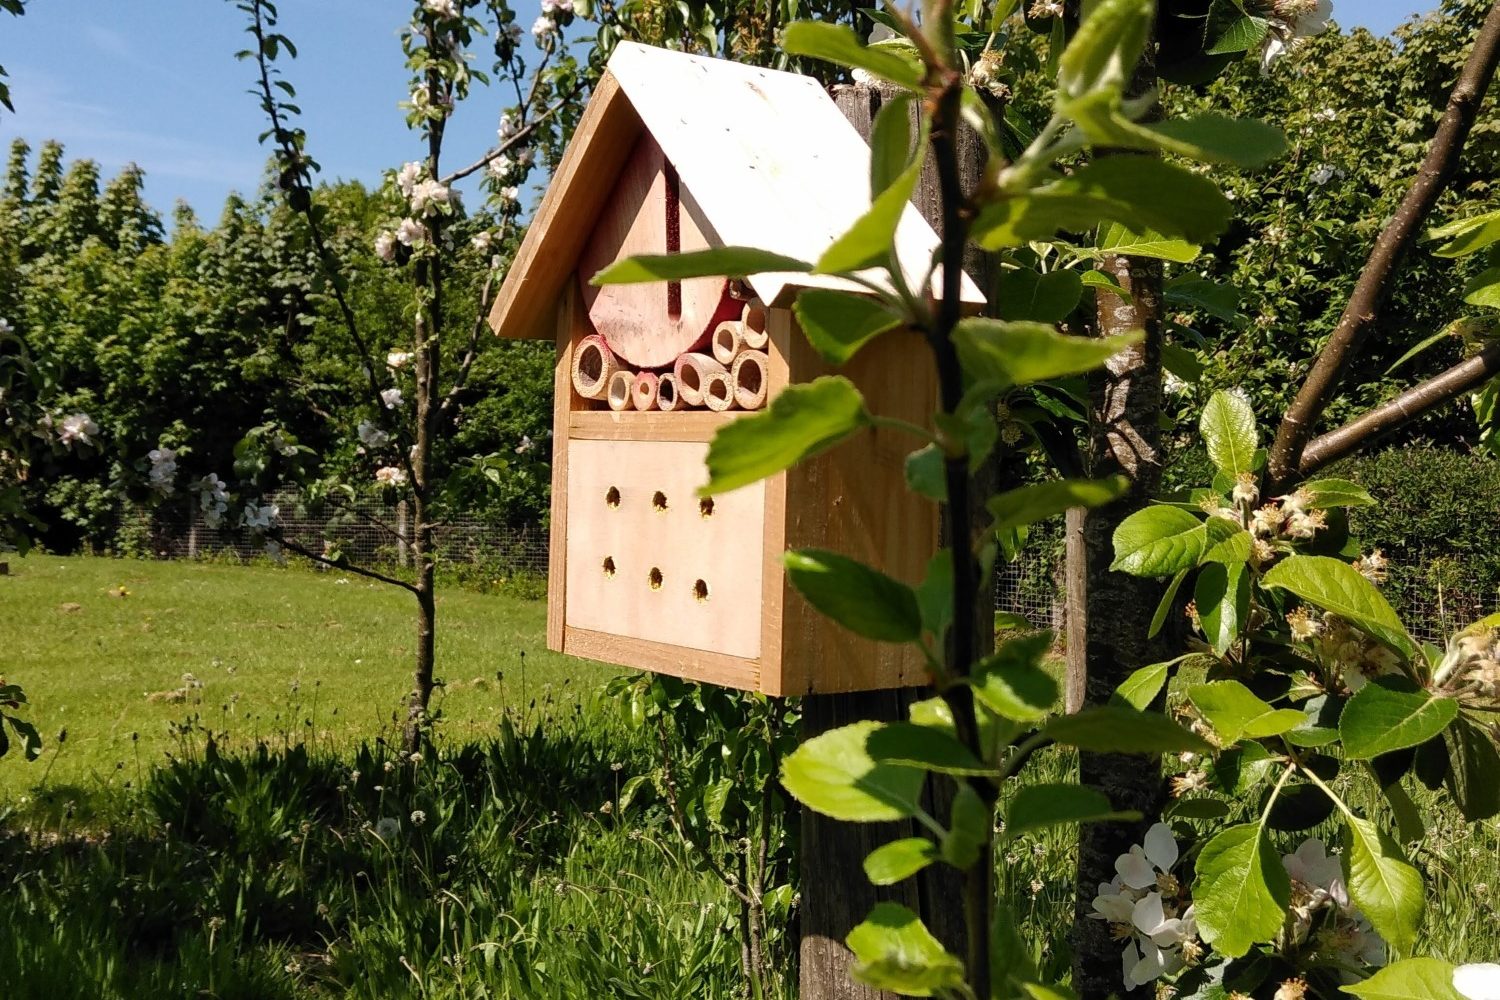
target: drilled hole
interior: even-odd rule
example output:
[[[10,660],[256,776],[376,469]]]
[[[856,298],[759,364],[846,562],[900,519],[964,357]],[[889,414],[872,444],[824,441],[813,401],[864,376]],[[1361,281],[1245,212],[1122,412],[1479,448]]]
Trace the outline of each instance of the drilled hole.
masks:
[[[621,503],[621,495],[618,487],[610,487],[606,494],[605,499],[607,505],[611,508],[618,508]]]
[[[704,518],[709,518],[714,514],[715,504],[713,497],[706,497],[699,500],[699,508],[700,516]]]
[[[616,574],[616,567],[615,562],[612,557],[606,557],[603,561],[602,566],[602,570],[606,578],[613,578]]]
[[[666,495],[661,491],[656,491],[653,496],[652,503],[654,509],[659,512],[665,512],[668,508],[668,503]]]
[[[654,591],[660,590],[663,584],[663,576],[661,570],[656,567],[652,567],[648,575],[648,586]]]
[[[695,581],[693,588],[693,594],[696,601],[700,603],[706,603],[709,598],[709,588],[705,580],[699,579]]]

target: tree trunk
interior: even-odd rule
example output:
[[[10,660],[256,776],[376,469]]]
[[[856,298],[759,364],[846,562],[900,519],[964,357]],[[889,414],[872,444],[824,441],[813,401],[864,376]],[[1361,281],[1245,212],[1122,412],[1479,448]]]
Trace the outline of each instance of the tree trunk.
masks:
[[[1169,658],[1171,628],[1155,641],[1146,639],[1146,625],[1163,591],[1158,582],[1111,571],[1113,533],[1123,519],[1143,506],[1157,492],[1161,477],[1161,433],[1158,423],[1162,393],[1160,313],[1161,267],[1156,261],[1116,257],[1103,265],[1133,297],[1130,305],[1114,294],[1098,293],[1098,332],[1102,336],[1137,328],[1146,331],[1145,343],[1112,359],[1105,370],[1090,377],[1092,418],[1088,458],[1092,477],[1123,473],[1133,481],[1129,493],[1115,504],[1069,516],[1068,562],[1069,694],[1083,704],[1105,704],[1118,684],[1140,667]],[[1111,939],[1107,923],[1088,917],[1097,885],[1115,877],[1114,859],[1140,840],[1163,804],[1163,783],[1158,759],[1139,755],[1079,753],[1081,784],[1107,794],[1116,810],[1138,810],[1145,818],[1138,823],[1088,824],[1081,829],[1074,929],[1074,989],[1083,1000],[1104,1000],[1109,996],[1149,997],[1150,988],[1127,992],[1123,987],[1120,944]]]

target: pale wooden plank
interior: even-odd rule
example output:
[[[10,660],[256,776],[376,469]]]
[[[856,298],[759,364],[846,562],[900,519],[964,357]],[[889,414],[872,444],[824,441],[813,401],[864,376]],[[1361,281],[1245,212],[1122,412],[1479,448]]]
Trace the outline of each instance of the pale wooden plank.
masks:
[[[706,411],[684,411],[662,412],[587,410],[570,413],[567,419],[568,435],[576,440],[709,442],[724,425],[744,414]]]
[[[760,670],[758,661],[616,635],[569,627],[565,631],[564,651],[569,654],[612,664],[646,670],[748,691],[758,691]]]
[[[762,660],[761,683],[763,693],[774,696],[798,694],[798,684],[788,685],[785,673],[789,661],[795,667],[805,667],[805,661],[795,655],[788,660],[785,648],[784,613],[784,592],[786,585],[782,556],[786,548],[787,474],[782,472],[765,481],[765,532],[762,575]],[[790,383],[790,341],[794,333],[790,311],[774,309],[767,314],[767,353],[768,404]]]
[[[554,304],[557,351],[554,374],[554,422],[549,539],[547,641],[549,650],[561,652],[564,644],[567,574],[566,552],[568,475],[570,442],[567,433],[557,433],[566,426],[569,411],[581,402],[574,389],[571,376],[573,352],[577,344],[588,332],[580,327],[586,322],[577,288],[569,286]]]

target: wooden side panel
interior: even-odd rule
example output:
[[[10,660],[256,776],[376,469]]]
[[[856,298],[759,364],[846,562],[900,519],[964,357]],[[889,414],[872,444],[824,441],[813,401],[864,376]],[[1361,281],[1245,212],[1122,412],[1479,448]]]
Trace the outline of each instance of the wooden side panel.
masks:
[[[760,666],[758,661],[638,639],[568,627],[565,633],[567,653],[602,662],[643,669],[687,679],[750,691],[759,691]]]
[[[764,488],[760,483],[703,501],[695,493],[705,479],[706,444],[689,442],[577,440],[569,443],[566,618],[571,627],[755,660],[760,657],[764,510]]]
[[[568,513],[567,504],[570,441],[567,431],[570,412],[582,402],[573,388],[571,376],[573,352],[578,342],[589,334],[580,296],[576,288],[568,284],[554,304],[554,325],[557,350],[554,373],[554,416],[549,545],[547,641],[549,650],[560,652],[564,649],[564,624],[567,583],[566,546]]]
[[[766,521],[763,557],[761,691],[769,695],[778,696],[802,693],[795,685],[789,687],[785,675],[786,665],[784,602],[786,585],[782,556],[787,547],[787,518],[788,473],[779,473],[764,482]],[[767,315],[767,330],[769,335],[767,372],[768,399],[772,400],[790,381],[788,346],[794,334],[790,310],[770,310]]]
[[[903,471],[907,455],[919,445],[908,435],[887,428],[867,432],[788,472],[786,495],[786,548],[821,547],[858,559],[914,586],[922,580],[928,562],[939,546],[939,513],[936,505],[908,491]],[[786,694],[848,692],[930,683],[922,656],[909,646],[873,642],[854,635],[816,612],[788,584],[783,587],[782,692]],[[930,428],[937,401],[936,378],[928,349],[918,334],[903,331],[885,335],[863,349],[841,372],[857,383],[873,411]],[[792,381],[805,382],[829,371],[792,322],[776,330],[776,339],[783,342]]]
[[[501,337],[546,339],[548,311],[565,285],[572,285],[576,262],[625,162],[644,127],[612,74],[606,70],[599,81],[561,161],[532,220],[489,316],[490,326]]]

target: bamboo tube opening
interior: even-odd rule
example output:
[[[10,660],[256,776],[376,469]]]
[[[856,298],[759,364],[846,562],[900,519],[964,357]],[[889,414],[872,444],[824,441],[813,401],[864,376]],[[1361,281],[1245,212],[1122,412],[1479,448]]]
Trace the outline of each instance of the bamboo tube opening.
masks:
[[[682,401],[677,389],[677,380],[673,374],[662,374],[658,380],[656,402],[659,410],[671,412],[682,408]]]
[[[719,324],[713,333],[711,345],[714,359],[727,366],[732,364],[734,360],[745,348],[742,324],[734,319]]]
[[[731,378],[737,405],[744,410],[757,410],[765,404],[768,388],[768,359],[766,354],[758,351],[745,351],[736,358]]]
[[[704,404],[711,410],[718,412],[729,410],[735,406],[735,391],[730,376],[721,370],[710,373],[704,378],[702,396]]]
[[[675,365],[676,389],[681,401],[688,406],[705,406],[704,390],[708,377],[713,373],[726,374],[725,368],[709,355],[689,353],[679,356]]]
[[[766,311],[751,302],[747,302],[742,312],[741,318],[742,336],[747,349],[764,350],[769,342]]]
[[[623,411],[631,406],[634,376],[631,372],[624,370],[617,370],[611,376],[608,384],[607,395],[607,401],[611,411]]]
[[[601,336],[596,334],[585,338],[576,346],[574,357],[572,379],[575,391],[585,399],[599,399],[605,396],[609,382],[619,367],[617,360]]]
[[[635,408],[640,411],[649,411],[656,407],[659,385],[659,380],[657,374],[650,372],[641,372],[635,378],[632,388],[632,396]]]

